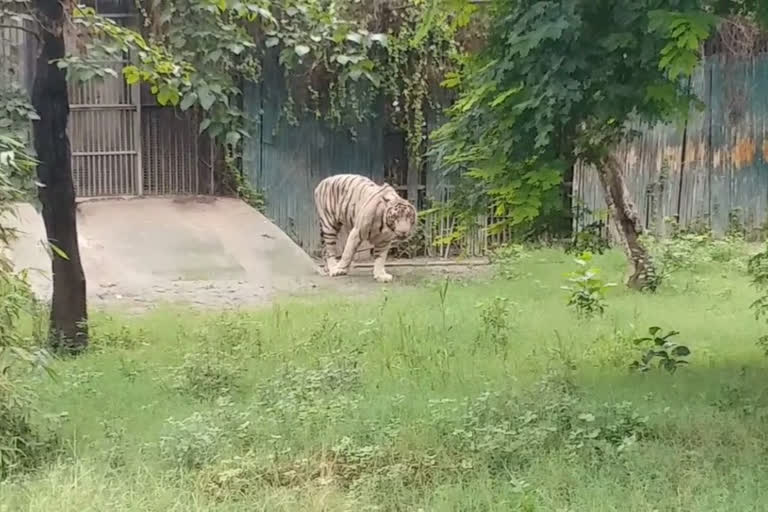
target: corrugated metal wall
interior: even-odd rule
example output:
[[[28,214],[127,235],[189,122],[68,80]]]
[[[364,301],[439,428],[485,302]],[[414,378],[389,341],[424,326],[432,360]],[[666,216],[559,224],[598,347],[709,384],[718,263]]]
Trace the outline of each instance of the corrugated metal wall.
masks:
[[[755,232],[763,228],[768,218],[768,53],[748,58],[739,58],[718,54],[706,58],[703,65],[691,80],[691,87],[706,104],[704,111],[694,111],[686,123],[678,125],[637,126],[642,135],[618,151],[625,161],[625,174],[628,187],[646,227],[666,217],[677,218],[682,226],[710,225],[716,233],[723,233],[728,227],[730,214],[738,215],[749,231]],[[577,229],[593,221],[605,207],[595,170],[579,164],[574,175],[574,196],[578,215],[586,207],[591,213],[577,216]]]
[[[246,84],[244,88],[244,109],[249,122],[248,131],[251,135],[244,143],[243,171],[248,182],[264,191],[267,199],[266,215],[310,254],[319,256],[321,248],[318,221],[314,210],[313,189],[323,178],[340,173],[362,174],[379,183],[386,181],[408,198],[408,189],[417,189],[420,207],[426,206],[425,200],[446,200],[450,195],[450,189],[429,158],[425,163],[423,172],[416,173],[417,184],[408,183],[414,176],[403,165],[406,158],[404,140],[396,141],[402,134],[391,133],[384,115],[356,128],[357,137],[353,138],[321,121],[310,116],[301,119],[297,126],[292,126],[284,119],[280,119],[280,108],[287,97],[276,61],[267,61],[262,72],[263,82]],[[453,220],[431,215],[424,219],[424,253],[430,257],[454,255],[458,251],[470,256],[484,255],[489,247],[500,244],[507,240],[508,232],[489,236],[484,228],[498,219],[491,215],[478,217],[477,228],[449,247],[433,244],[454,230]],[[443,117],[431,111],[428,116],[428,130],[436,129],[443,121]],[[366,258],[366,244],[358,249],[358,259]],[[346,233],[341,232],[340,248]]]
[[[262,84],[247,84],[244,89],[244,108],[248,117],[250,138],[245,141],[243,168],[249,183],[263,189],[267,198],[266,215],[310,254],[317,254],[320,249],[319,229],[314,211],[313,188],[325,177],[341,173],[352,173],[366,175],[378,183],[384,182],[385,161],[383,152],[385,124],[380,118],[358,127],[356,139],[330,127],[327,123],[310,117],[302,119],[298,126],[292,126],[284,119],[280,119],[280,109],[286,95],[276,65],[265,65]]]

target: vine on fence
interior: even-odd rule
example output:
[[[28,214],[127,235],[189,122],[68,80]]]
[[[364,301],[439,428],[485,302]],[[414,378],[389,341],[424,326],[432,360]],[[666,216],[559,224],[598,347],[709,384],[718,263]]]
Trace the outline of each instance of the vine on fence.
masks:
[[[147,82],[160,105],[178,106],[181,110],[198,109],[204,114],[199,130],[215,139],[224,151],[225,182],[246,200],[259,205],[264,199],[240,177],[234,164],[241,156],[243,139],[249,136],[242,106],[242,83],[261,80],[264,59],[276,58],[287,93],[279,117],[293,124],[303,115],[313,115],[355,136],[355,126],[382,113],[379,100],[385,100],[387,117],[406,134],[411,165],[420,166],[426,137],[425,126],[427,110],[439,108],[437,88],[442,80],[460,67],[465,44],[477,35],[468,26],[474,6],[461,0],[404,0],[398,3],[345,0],[163,0],[135,0],[144,25],[141,34],[98,15],[93,9],[68,4],[71,21],[70,53],[57,64],[68,69],[69,78],[79,81],[98,79],[117,73],[103,62],[119,62],[129,53],[133,61],[122,70],[127,83]],[[27,1],[3,0],[3,4],[13,3],[14,11],[27,17],[32,11]]]
[[[242,153],[242,140],[249,136],[245,126],[246,117],[241,107],[243,81],[256,82],[262,78],[262,62],[275,57],[287,92],[279,117],[293,125],[304,115],[312,115],[356,136],[355,126],[381,113],[379,99],[385,99],[388,118],[406,133],[411,164],[419,167],[424,149],[426,112],[439,107],[437,88],[446,75],[460,67],[464,43],[474,37],[468,27],[472,5],[454,0],[456,9],[444,9],[437,0],[406,0],[396,5],[380,2],[364,3],[353,0],[286,0],[278,3],[267,0],[136,0],[146,37],[97,15],[91,8],[73,9],[73,18],[79,30],[78,51],[60,62],[75,79],[94,79],[113,73],[97,62],[117,59],[131,49],[135,60],[122,71],[128,83],[147,82],[160,105],[177,105],[182,111],[198,107],[205,116],[199,128],[223,145],[230,182],[243,198],[260,197],[232,173]]]

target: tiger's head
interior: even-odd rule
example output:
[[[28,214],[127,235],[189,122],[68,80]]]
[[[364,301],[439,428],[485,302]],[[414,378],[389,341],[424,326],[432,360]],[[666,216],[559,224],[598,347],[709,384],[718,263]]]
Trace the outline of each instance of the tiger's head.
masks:
[[[416,223],[416,208],[408,201],[395,194],[396,197],[385,198],[386,204],[386,208],[384,212],[384,221],[386,225],[395,235],[396,239],[403,240],[407,238],[411,233]]]

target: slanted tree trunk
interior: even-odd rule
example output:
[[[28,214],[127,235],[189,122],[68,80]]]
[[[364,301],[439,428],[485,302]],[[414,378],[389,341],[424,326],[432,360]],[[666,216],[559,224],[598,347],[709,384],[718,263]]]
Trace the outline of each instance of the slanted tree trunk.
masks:
[[[53,293],[50,317],[50,340],[55,349],[77,353],[87,347],[88,340],[86,298],[86,283],[79,252],[76,219],[75,195],[71,169],[71,153],[70,142],[66,131],[69,114],[68,88],[65,70],[59,68],[50,60],[64,58],[65,50],[64,38],[65,16],[64,3],[59,0],[34,0],[34,6],[40,27],[40,44],[32,95],[32,103],[40,119],[33,123],[33,139],[38,161],[37,173],[40,184],[39,197],[42,204],[42,213],[48,240],[55,248],[52,253]]]
[[[603,195],[616,229],[616,233],[629,262],[629,273],[626,283],[628,287],[639,290],[653,286],[655,282],[655,270],[647,250],[640,241],[640,236],[643,232],[642,224],[626,187],[621,166],[615,155],[611,154],[598,163],[597,170],[603,191]]]

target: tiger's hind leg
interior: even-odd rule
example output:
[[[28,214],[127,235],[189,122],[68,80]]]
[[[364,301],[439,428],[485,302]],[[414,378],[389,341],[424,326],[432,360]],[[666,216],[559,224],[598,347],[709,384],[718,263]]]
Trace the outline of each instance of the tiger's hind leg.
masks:
[[[329,275],[333,274],[333,273],[336,268],[339,259],[336,255],[336,241],[338,237],[338,231],[331,229],[330,230],[320,229],[320,239],[322,240],[323,248],[323,258],[325,261],[326,269]]]
[[[335,271],[338,261],[336,254],[336,250],[338,234],[338,228],[330,223],[325,223],[321,221],[321,240],[323,248],[323,257],[326,263],[327,271],[330,276]]]

